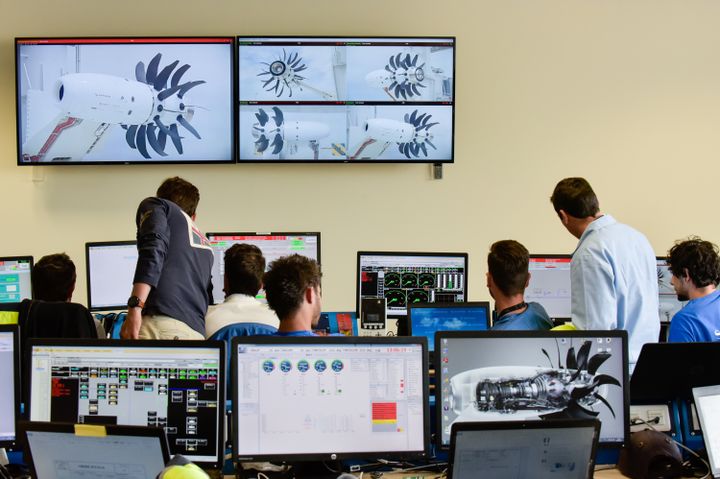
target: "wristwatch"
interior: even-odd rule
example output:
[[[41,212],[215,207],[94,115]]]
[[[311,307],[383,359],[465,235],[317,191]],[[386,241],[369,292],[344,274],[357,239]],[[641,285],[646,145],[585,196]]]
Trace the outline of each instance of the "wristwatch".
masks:
[[[138,307],[142,309],[143,308],[145,303],[138,297],[133,295],[128,298],[127,305],[128,309]]]

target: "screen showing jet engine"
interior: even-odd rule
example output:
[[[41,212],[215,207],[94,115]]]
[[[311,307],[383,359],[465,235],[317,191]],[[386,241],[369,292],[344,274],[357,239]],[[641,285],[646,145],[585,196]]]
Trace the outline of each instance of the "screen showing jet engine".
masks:
[[[221,464],[225,393],[223,343],[212,341],[196,342],[192,346],[173,341],[85,341],[39,340],[31,343],[30,384],[30,419],[34,421],[151,426],[166,428],[171,454],[182,454],[192,461],[206,463]]]
[[[570,275],[571,255],[531,255],[529,262],[530,282],[525,292],[525,299],[529,302],[537,302],[543,306],[551,318],[571,318],[571,279]]]
[[[32,293],[31,273],[33,265],[33,260],[32,256],[22,256],[20,257],[0,257],[0,303],[18,303],[25,299],[31,299]]]
[[[575,418],[597,419],[601,421],[600,445],[619,446],[623,444],[629,432],[627,381],[627,333],[623,331],[582,331],[524,332],[489,331],[470,333],[438,332],[436,336],[436,370],[439,374],[438,413],[438,440],[442,447],[448,447],[452,423],[459,421],[492,421]]]
[[[15,336],[18,333],[16,327],[8,326],[0,326],[0,440],[0,447],[11,446],[16,440],[16,414],[19,410],[19,404],[20,399],[17,395],[18,389],[19,374],[17,361],[18,353],[15,348],[17,339]]]
[[[453,145],[455,37],[420,38],[238,37],[239,97],[239,161],[404,162],[453,162]]]
[[[427,409],[425,348],[423,338],[367,338],[373,341],[363,341],[359,338],[267,338],[263,340],[237,337],[233,346],[237,389],[234,394],[236,451],[239,461],[250,458],[283,459],[302,456],[329,457],[334,454],[345,457],[364,457],[375,453],[374,458],[396,455],[412,456],[425,454]]]
[[[123,241],[121,242],[86,243],[86,257],[88,296],[88,301],[91,311],[98,311],[120,309],[126,309],[128,293],[132,287],[138,256],[136,241]]]
[[[357,298],[356,311],[360,312],[361,300],[367,298],[377,298],[385,301],[386,317],[389,321],[406,319],[408,306],[426,303],[452,303],[465,301],[467,284],[467,253],[388,253],[358,252],[357,288]]]
[[[659,314],[661,322],[670,322],[673,316],[688,303],[686,301],[679,301],[674,288],[671,283],[672,272],[670,270],[666,257],[657,257],[657,264],[658,289],[659,293]]]
[[[266,271],[271,262],[281,257],[294,254],[298,254],[320,262],[320,233],[208,233],[207,236],[215,256],[212,269],[213,299],[215,304],[223,302],[225,297],[224,290],[224,280],[225,268],[224,257],[225,251],[234,245],[243,243],[256,246],[261,250],[266,262]],[[258,299],[265,300],[265,295],[262,289],[258,294]]]
[[[18,164],[183,163],[234,162],[234,37],[199,38],[16,38],[16,66],[18,129]]]

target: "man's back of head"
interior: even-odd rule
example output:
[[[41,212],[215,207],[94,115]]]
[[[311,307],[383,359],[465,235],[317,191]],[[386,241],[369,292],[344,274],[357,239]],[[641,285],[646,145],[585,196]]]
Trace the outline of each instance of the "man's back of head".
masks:
[[[48,301],[70,301],[75,286],[76,278],[76,268],[73,262],[66,253],[59,253],[45,256],[40,259],[33,267],[31,277],[34,298],[39,300]]]
[[[576,177],[570,177],[562,180],[557,184],[550,199],[557,214],[562,211],[575,218],[583,218],[594,217],[599,211],[599,202],[595,193],[589,183],[584,178]]]
[[[264,276],[264,286],[269,307],[275,311],[281,322],[289,319],[303,306],[309,287],[319,295],[321,275],[319,267],[316,261],[300,255],[295,254],[277,259],[271,263],[269,269]]]
[[[529,251],[520,243],[513,240],[504,240],[494,243],[491,247],[488,256],[488,271],[492,278],[494,283],[503,295],[508,296],[523,294],[528,283],[529,277]]]
[[[200,197],[198,188],[189,182],[179,177],[173,177],[165,180],[158,189],[156,195],[157,197],[171,201],[179,206],[189,216],[194,218]]]
[[[225,295],[240,294],[252,296],[256,296],[261,288],[266,262],[261,250],[257,246],[248,244],[235,244],[226,251],[224,257],[225,283]]]
[[[674,246],[668,251],[668,264],[673,275],[678,278],[687,276],[696,288],[703,288],[711,285],[716,287],[720,282],[720,254],[717,246],[709,241],[705,241],[698,237],[692,237],[688,239],[676,242]]]

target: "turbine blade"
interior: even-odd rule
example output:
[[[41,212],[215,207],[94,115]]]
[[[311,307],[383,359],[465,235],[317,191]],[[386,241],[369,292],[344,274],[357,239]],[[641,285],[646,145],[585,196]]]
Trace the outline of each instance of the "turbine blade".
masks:
[[[184,74],[190,67],[190,65],[189,64],[185,64],[179,68],[173,75],[171,79],[171,86],[173,87],[178,85],[181,78]]]
[[[177,125],[173,123],[169,128],[169,131],[173,134],[169,135],[173,143],[178,153],[182,155],[183,153],[182,142],[177,129]]]
[[[413,156],[418,157],[420,148],[419,149],[419,145],[420,144],[412,142],[410,146],[411,146],[411,151],[413,155]]]
[[[588,365],[588,374],[594,375],[602,364],[612,355],[606,352],[602,352],[592,356],[589,360]]]
[[[405,143],[403,150],[403,152],[408,159],[411,159],[410,152],[410,145],[407,143]]]
[[[577,359],[578,367],[583,370],[587,370],[587,362],[591,345],[591,341],[585,341],[581,346],[578,352]]]
[[[132,125],[128,127],[125,137],[126,137],[126,141],[128,144],[132,149],[136,149],[137,147],[136,148],[135,138],[137,130],[137,125]]]
[[[422,127],[423,128],[427,130],[429,130],[429,128],[435,125],[439,124],[439,122],[431,122],[433,123],[429,123]]]
[[[402,54],[403,53],[398,53],[396,57],[395,58],[395,63],[398,67],[402,66],[401,62]]]
[[[593,383],[597,386],[608,384],[614,385],[620,387],[621,385],[619,381],[613,377],[605,374],[601,374],[594,377]]]
[[[568,369],[571,369],[576,370],[577,368],[577,362],[574,347],[570,347],[567,352],[566,363]]]
[[[429,120],[432,116],[431,114],[428,114],[425,118],[422,123],[422,125],[425,125]]]
[[[137,81],[144,83],[146,83],[145,70],[144,63],[141,61],[136,64],[135,71],[135,76]]]
[[[414,124],[415,122],[416,116],[418,112],[417,108],[416,110],[414,110],[410,116],[408,124],[409,123]]]
[[[304,63],[302,66],[296,69],[294,69],[294,72],[300,72],[308,68],[307,67]]]
[[[157,137],[155,133],[155,125],[149,124],[146,129],[147,137],[148,141],[155,152],[162,156],[167,156],[160,144]]]
[[[181,86],[179,91],[178,92],[178,96],[179,98],[183,98],[183,97],[187,92],[188,91],[196,86],[206,83],[205,81],[201,80],[198,81],[188,82],[182,85]]]
[[[163,132],[168,136],[175,138],[176,137],[179,141],[180,137],[176,130],[174,131],[163,124],[161,120],[159,115],[156,115],[154,118],[155,125]]]
[[[275,122],[276,126],[280,127],[284,122],[284,117],[282,112],[278,107],[274,107],[272,108],[275,114],[273,118]]]
[[[393,70],[396,70],[397,68],[394,62],[394,56],[391,56],[389,59],[389,63]]]
[[[406,54],[405,61],[405,67],[408,68],[411,64],[411,58],[410,54]]]
[[[398,85],[396,81],[393,81],[388,88],[390,90],[392,90]]]
[[[405,154],[404,153],[403,149],[404,143],[399,143],[398,146],[399,151],[401,154]]]
[[[195,129],[182,115],[178,115],[177,117],[177,121],[198,139],[202,139],[200,135]]]
[[[543,348],[541,348],[542,353],[548,358],[551,368],[554,368],[552,360],[549,355],[547,351]]]
[[[404,117],[404,122],[407,123],[408,123],[409,118],[409,114],[405,113],[403,119]]]
[[[136,137],[136,142],[137,148],[140,153],[143,157],[147,159],[151,159],[151,158],[147,150],[145,138],[146,138],[146,129],[145,125],[140,125]]]
[[[385,70],[391,73],[394,73],[393,70],[392,71],[388,65],[385,65]]]
[[[157,76],[153,84],[156,91],[159,91],[165,88],[166,85],[171,73],[179,63],[179,60],[176,60],[162,69],[162,70]]]
[[[265,151],[268,147],[269,143],[268,139],[263,135],[261,135],[259,139],[255,142],[256,148],[257,151],[261,153]]]
[[[280,134],[276,134],[274,139],[271,145],[274,146],[274,150],[273,150],[272,154],[278,154],[283,148],[283,141]]]
[[[419,144],[420,148],[423,152],[425,157],[429,156],[428,155],[428,152],[426,147],[424,143],[424,142]]]
[[[283,49],[283,56],[282,61],[288,63],[286,62],[287,56],[286,51],[284,47]]]
[[[271,75],[272,74],[268,71],[264,71],[260,73],[255,76]]]
[[[606,399],[602,396],[596,393],[595,395],[594,393],[594,397],[601,401],[610,411],[614,419],[616,417],[615,413],[612,407]]]
[[[419,60],[419,55],[416,54],[411,63],[411,66],[416,66],[417,62],[418,58]]]
[[[264,88],[270,83],[273,81],[280,81],[273,77],[270,77],[268,80],[264,81],[263,85],[263,89]],[[268,88],[267,91],[273,90],[271,86],[269,90]]]
[[[298,56],[300,55],[296,53],[291,53],[288,59],[287,60],[287,64],[292,64],[297,59],[297,55]]]
[[[158,143],[162,151],[163,150],[164,151],[166,144],[167,136],[168,136],[166,132],[162,130],[159,130],[157,135]]]
[[[434,149],[437,150],[437,149],[433,143],[428,139],[426,137],[425,142],[426,143]]]
[[[416,95],[420,96],[421,94],[420,92],[414,84],[409,85],[411,86],[412,90]]]
[[[145,77],[146,77],[146,83],[153,84],[157,75],[157,71],[161,57],[161,53],[157,53],[152,59],[149,63],[148,66]]]
[[[260,126],[264,126],[267,122],[269,119],[269,117],[265,111],[261,108],[259,108],[259,112],[255,114],[255,115],[259,122]]]
[[[399,98],[400,90],[400,85],[397,85],[395,88],[394,95],[396,99]]]
[[[423,119],[426,115],[427,114],[423,113],[415,119],[415,121],[414,125],[416,126],[420,126]]]
[[[163,101],[169,97],[173,95],[181,89],[181,87],[180,86],[176,86],[162,91],[158,94],[158,100]]]

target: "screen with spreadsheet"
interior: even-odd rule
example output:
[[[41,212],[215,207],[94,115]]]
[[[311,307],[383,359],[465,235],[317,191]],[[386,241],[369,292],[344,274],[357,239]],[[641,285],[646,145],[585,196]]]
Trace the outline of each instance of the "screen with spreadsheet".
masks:
[[[543,306],[551,318],[571,318],[571,280],[570,275],[571,255],[530,255],[529,270],[531,276],[529,284],[525,291],[525,300],[529,302],[537,302]]]

